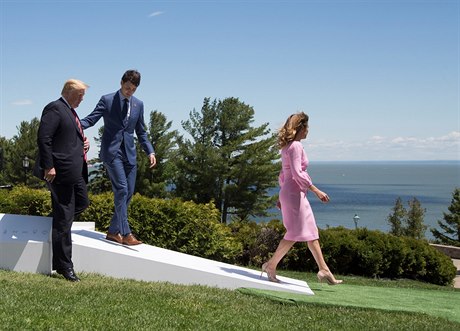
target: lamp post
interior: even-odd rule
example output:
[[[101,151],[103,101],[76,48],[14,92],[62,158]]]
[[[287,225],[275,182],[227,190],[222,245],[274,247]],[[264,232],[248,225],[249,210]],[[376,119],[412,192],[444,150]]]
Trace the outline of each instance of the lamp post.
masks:
[[[360,218],[356,213],[353,218],[355,225],[355,229],[359,228],[358,227],[358,222]]]
[[[22,162],[23,167],[24,171],[24,180],[26,186],[27,184],[27,172],[29,168],[30,162],[29,163],[29,158],[26,156],[25,156]]]

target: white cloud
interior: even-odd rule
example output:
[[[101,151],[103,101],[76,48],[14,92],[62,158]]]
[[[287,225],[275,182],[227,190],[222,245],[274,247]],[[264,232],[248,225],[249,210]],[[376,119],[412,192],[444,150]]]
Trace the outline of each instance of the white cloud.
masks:
[[[390,137],[374,136],[361,141],[327,140],[306,140],[305,143],[306,150],[311,158],[315,160],[417,160],[460,160],[460,131],[454,131],[445,135],[436,137]]]
[[[11,102],[11,105],[16,106],[23,106],[32,105],[32,101],[27,99],[22,99],[24,100],[18,100]]]
[[[155,17],[163,14],[165,12],[159,11],[155,11],[157,12],[153,12],[147,17]]]

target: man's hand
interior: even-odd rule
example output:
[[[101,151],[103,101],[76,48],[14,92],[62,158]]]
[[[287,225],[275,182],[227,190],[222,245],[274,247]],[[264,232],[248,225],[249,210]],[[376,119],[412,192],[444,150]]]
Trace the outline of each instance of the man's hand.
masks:
[[[90,144],[89,140],[85,135],[84,140],[84,150],[86,154],[88,152],[90,148]]]
[[[55,167],[50,169],[45,169],[44,172],[44,179],[48,182],[52,183],[56,175]]]
[[[156,165],[156,161],[155,154],[153,154],[153,153],[149,155],[150,167],[151,168],[152,168]]]

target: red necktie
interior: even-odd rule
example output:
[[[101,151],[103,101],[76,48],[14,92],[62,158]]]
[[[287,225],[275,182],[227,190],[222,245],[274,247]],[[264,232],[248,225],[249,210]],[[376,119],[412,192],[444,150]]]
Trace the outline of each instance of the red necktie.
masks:
[[[74,115],[77,126],[79,129],[79,131],[83,139],[83,142],[85,139],[84,132],[76,112],[73,108],[71,108],[73,115]],[[86,152],[87,151],[83,150],[84,154],[84,158],[85,162],[87,161],[87,157]]]

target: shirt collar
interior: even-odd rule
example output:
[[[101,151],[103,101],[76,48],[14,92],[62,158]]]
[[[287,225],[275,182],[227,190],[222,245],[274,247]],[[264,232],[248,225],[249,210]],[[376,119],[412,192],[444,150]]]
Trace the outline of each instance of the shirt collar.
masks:
[[[66,97],[62,96],[61,97],[67,106],[71,109],[72,109],[72,108],[68,102],[65,98]]]
[[[128,99],[129,103],[131,101],[131,97],[126,97],[122,94],[121,89],[118,91],[121,102],[123,102],[124,99]]]

